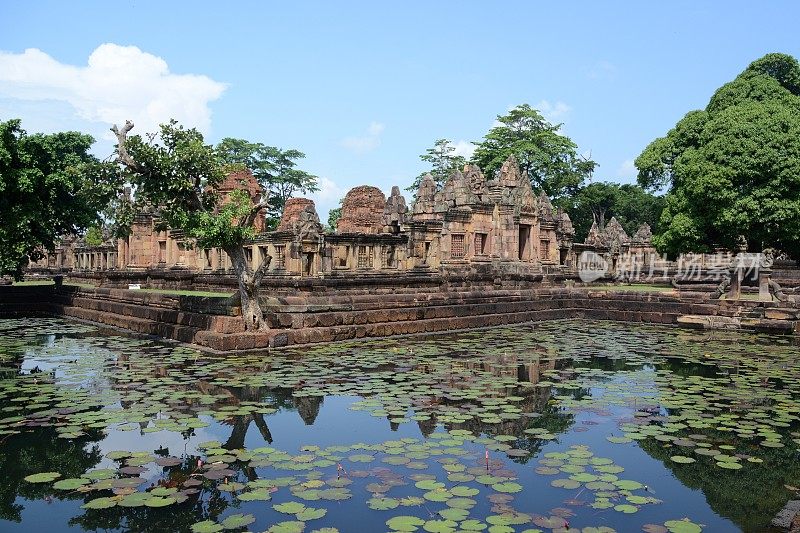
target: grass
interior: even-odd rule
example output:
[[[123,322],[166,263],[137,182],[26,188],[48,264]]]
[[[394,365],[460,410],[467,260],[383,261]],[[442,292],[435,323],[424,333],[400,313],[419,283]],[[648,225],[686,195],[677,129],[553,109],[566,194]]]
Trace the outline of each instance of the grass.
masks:
[[[54,281],[50,280],[30,280],[26,281],[15,281],[11,284],[14,286],[42,286],[55,285]],[[77,286],[87,288],[94,288],[95,286],[91,284],[85,283],[80,283],[72,281],[64,281],[62,285],[69,286]]]
[[[133,289],[133,291],[137,291],[161,294],[177,295],[182,296],[192,296],[211,297],[226,298],[232,296],[232,292],[195,291],[191,290],[181,290],[159,289],[152,288],[150,289],[145,288],[141,289]],[[54,285],[54,281],[50,280],[29,280],[27,281],[13,282],[13,286],[50,286]],[[64,281],[64,286],[76,286],[84,288],[95,288],[95,286],[90,284],[70,281]]]

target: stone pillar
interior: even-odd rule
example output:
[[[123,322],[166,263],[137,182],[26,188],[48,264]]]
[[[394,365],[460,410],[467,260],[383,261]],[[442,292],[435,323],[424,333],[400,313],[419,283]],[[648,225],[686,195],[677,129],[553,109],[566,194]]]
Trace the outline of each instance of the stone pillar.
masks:
[[[769,289],[769,282],[771,278],[772,268],[761,268],[759,271],[759,275],[758,279],[759,285],[759,301],[772,301],[772,296]]]
[[[727,295],[727,299],[733,299],[738,300],[741,296],[741,284],[743,276],[743,270],[736,265],[735,265],[731,274],[731,283],[729,291]]]

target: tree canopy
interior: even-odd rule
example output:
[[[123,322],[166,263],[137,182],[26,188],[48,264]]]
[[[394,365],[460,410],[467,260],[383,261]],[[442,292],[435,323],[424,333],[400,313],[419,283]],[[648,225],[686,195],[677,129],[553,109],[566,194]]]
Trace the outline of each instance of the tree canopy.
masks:
[[[60,237],[70,234],[77,234],[98,221],[99,215],[116,192],[118,179],[112,165],[101,162],[88,152],[94,140],[91,136],[75,132],[66,132],[50,134],[27,134],[18,119],[0,122],[0,225],[0,275],[12,275],[19,279],[29,259],[36,260],[42,257],[42,250],[53,250]]]
[[[639,184],[650,189],[667,188],[666,203],[654,242],[659,249],[673,255],[690,251],[712,251],[716,246],[736,251],[744,244],[752,251],[773,247],[800,258],[800,154],[800,66],[795,58],[782,54],[768,54],[752,63],[732,81],[717,90],[704,110],[691,111],[665,136],[652,141],[636,160]]]
[[[576,144],[566,136],[559,133],[561,124],[551,124],[536,110],[527,104],[516,106],[508,114],[496,117],[499,124],[491,129],[477,146],[472,159],[488,177],[492,177],[500,168],[510,155],[514,155],[519,163],[521,171],[526,172],[534,189],[538,191],[543,191],[551,198],[573,195],[586,178],[590,176],[596,166],[595,162],[578,154]]]
[[[297,168],[297,162],[305,157],[304,153],[294,149],[285,150],[260,143],[253,143],[243,139],[225,138],[216,147],[220,160],[229,165],[240,165],[250,170],[267,193],[269,204],[266,211],[268,228],[273,229],[277,226],[287,200],[296,192],[307,193],[319,190],[316,176]]]
[[[456,148],[450,140],[446,139],[437,139],[432,147],[427,149],[425,153],[419,156],[421,160],[429,164],[429,169],[417,176],[411,186],[405,189],[416,193],[423,178],[426,174],[430,173],[438,187],[442,187],[451,174],[465,165],[467,161],[464,156],[454,154]]]
[[[653,231],[657,230],[659,220],[664,204],[664,197],[654,195],[637,185],[602,182],[595,182],[579,189],[575,196],[563,199],[559,204],[564,207],[571,219],[576,232],[575,241],[583,243],[594,221],[601,227],[614,216],[630,236],[634,235],[638,228],[645,223],[649,225]]]

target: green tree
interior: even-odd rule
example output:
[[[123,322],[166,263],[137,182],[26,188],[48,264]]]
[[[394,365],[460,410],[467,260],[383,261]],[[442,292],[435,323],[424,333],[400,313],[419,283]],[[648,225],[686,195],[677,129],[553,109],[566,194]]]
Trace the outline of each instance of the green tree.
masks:
[[[92,246],[98,246],[102,244],[104,240],[102,231],[101,226],[95,225],[90,227],[89,227],[84,236],[84,240],[87,245]]]
[[[417,176],[411,186],[405,190],[416,192],[424,176],[429,173],[431,174],[438,187],[442,187],[452,173],[462,168],[466,163],[466,159],[462,156],[453,154],[456,149],[450,140],[446,139],[438,139],[432,148],[428,148],[425,153],[419,156],[421,160],[430,164],[429,169]]]
[[[800,256],[800,153],[800,66],[795,58],[782,54],[769,54],[752,63],[732,81],[717,90],[704,110],[690,112],[665,136],[652,141],[636,160],[639,184],[650,189],[668,188],[659,234],[653,240],[660,250],[673,255],[688,251],[710,251],[718,246],[737,251],[744,243],[752,252],[773,246],[796,258]]]
[[[617,219],[629,235],[633,236],[638,228],[645,222],[655,231],[664,205],[664,197],[655,195],[636,185],[605,182],[596,182],[579,189],[574,197],[565,198],[559,203],[569,214],[576,232],[575,239],[579,243],[585,239],[594,221],[601,227],[613,217]]]
[[[245,191],[236,191],[224,196],[218,190],[229,166],[214,147],[205,143],[202,134],[195,129],[186,129],[173,120],[160,126],[160,137],[144,140],[138,135],[128,136],[134,124],[128,121],[121,129],[115,125],[112,130],[117,137],[117,162],[123,167],[125,176],[135,189],[136,197],[133,207],[121,212],[116,224],[123,228],[129,227],[131,215],[147,204],[157,207],[161,226],[181,230],[203,248],[220,247],[229,256],[238,280],[243,319],[247,330],[258,330],[266,327],[259,299],[259,287],[272,259],[269,255],[255,272],[245,256],[244,244],[255,236],[254,224],[258,215],[270,205],[267,197],[249,198]]]
[[[259,143],[252,143],[242,139],[225,138],[216,146],[221,160],[230,165],[241,165],[250,170],[267,193],[269,204],[266,211],[268,228],[274,229],[280,220],[286,201],[297,192],[306,193],[320,190],[317,183],[318,177],[297,168],[297,162],[305,157],[304,153],[294,149],[284,150]]]
[[[629,235],[633,236],[640,226],[645,223],[649,225],[652,231],[657,231],[660,219],[665,203],[665,198],[661,195],[655,195],[639,186],[631,184],[624,184],[619,186],[615,204],[612,208],[611,213],[620,223]]]
[[[514,155],[519,163],[521,170],[527,173],[536,192],[543,191],[551,198],[573,195],[586,178],[590,176],[596,166],[595,162],[578,154],[576,144],[566,136],[559,134],[561,124],[552,125],[536,110],[525,103],[513,109],[506,115],[496,117],[500,124],[491,129],[477,146],[473,160],[489,178],[494,175],[510,155]]]
[[[342,210],[341,205],[343,202],[343,198],[340,202],[340,207],[335,208],[330,210],[327,222],[328,230],[331,231],[336,231],[336,225],[338,221],[341,216],[341,212]]]
[[[118,180],[112,165],[101,162],[87,151],[95,141],[91,136],[75,132],[29,135],[21,127],[20,119],[0,122],[0,275],[11,275],[19,279],[29,260],[37,260],[43,257],[43,250],[53,250],[59,238],[68,234],[78,234],[98,220],[98,214],[115,194]]]

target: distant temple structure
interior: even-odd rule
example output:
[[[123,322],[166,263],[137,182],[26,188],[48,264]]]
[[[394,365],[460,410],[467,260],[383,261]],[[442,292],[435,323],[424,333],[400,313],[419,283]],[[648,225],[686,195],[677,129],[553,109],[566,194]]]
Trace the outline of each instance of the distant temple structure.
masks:
[[[650,228],[644,224],[631,239],[614,218],[603,229],[594,224],[585,243],[573,243],[575,232],[567,212],[555,208],[545,194],[535,194],[526,173],[522,173],[513,155],[504,163],[494,179],[488,179],[477,166],[469,164],[452,175],[440,190],[430,175],[426,175],[420,185],[411,209],[395,185],[388,199],[378,187],[360,186],[349,191],[344,199],[336,229],[325,233],[311,199],[293,198],[288,201],[277,230],[265,232],[263,219],[257,221],[258,234],[245,249],[253,268],[257,268],[268,255],[272,256],[269,275],[281,277],[317,277],[407,271],[457,269],[472,265],[494,266],[519,275],[574,273],[581,253],[592,250],[616,267],[621,256],[633,257],[643,266],[657,257],[650,241]],[[198,248],[178,230],[157,231],[157,209],[137,214],[127,239],[107,240],[100,246],[89,246],[79,239],[70,239],[31,267],[82,272],[119,270],[136,271],[183,269],[196,272],[227,273],[232,265],[223,250]],[[236,189],[245,190],[254,200],[263,192],[254,177],[247,171],[229,175],[220,190],[224,194]]]

